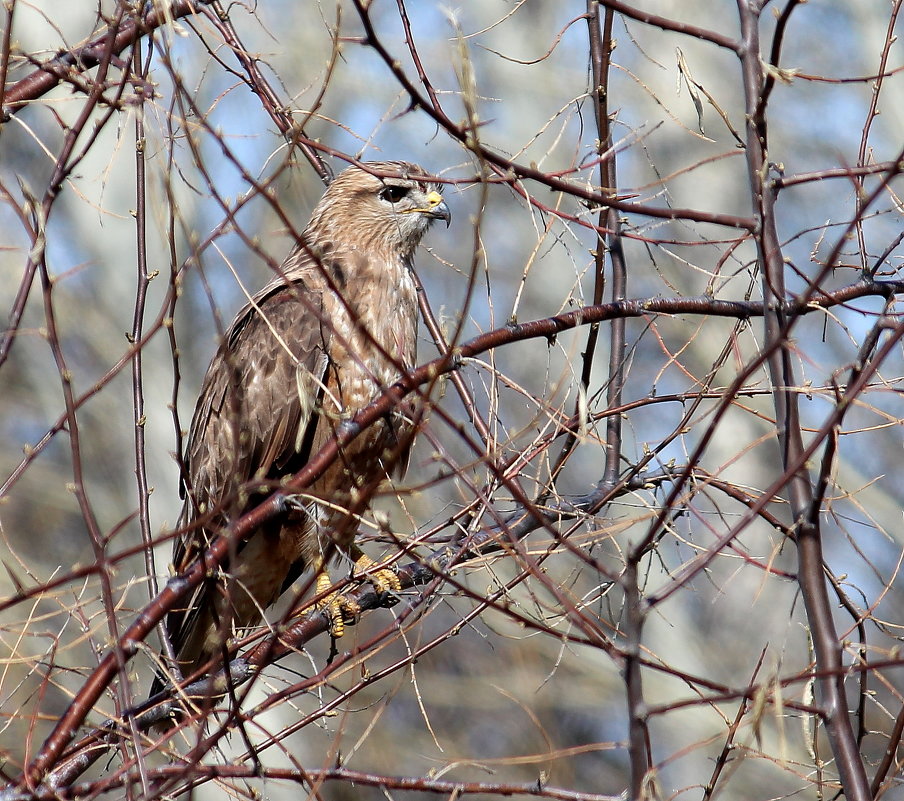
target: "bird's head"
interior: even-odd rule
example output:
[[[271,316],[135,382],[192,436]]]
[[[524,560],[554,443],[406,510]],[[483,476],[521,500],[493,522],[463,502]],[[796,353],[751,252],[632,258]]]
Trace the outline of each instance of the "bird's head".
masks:
[[[364,163],[362,167],[351,166],[335,178],[314,210],[308,230],[350,246],[369,250],[388,247],[404,259],[409,259],[434,220],[441,219],[449,225],[452,216],[441,194],[442,185],[430,180],[429,175],[420,165],[398,161]]]

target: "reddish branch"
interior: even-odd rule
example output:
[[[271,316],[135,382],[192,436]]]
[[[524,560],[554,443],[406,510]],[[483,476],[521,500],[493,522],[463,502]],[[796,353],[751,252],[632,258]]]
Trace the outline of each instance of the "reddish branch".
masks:
[[[617,801],[622,797],[570,790],[546,785],[541,781],[517,784],[498,782],[464,782],[423,777],[392,776],[352,770],[342,767],[318,770],[307,770],[250,765],[223,764],[219,765],[195,764],[192,768],[193,779],[188,788],[193,788],[213,780],[244,780],[258,778],[290,782],[309,788],[331,781],[340,781],[348,784],[374,787],[383,791],[390,790],[426,793],[454,798],[464,795],[515,797],[523,796],[556,801]],[[128,785],[135,777],[119,773],[108,778],[59,791],[41,790],[30,797],[37,799],[62,799],[77,798],[87,794],[109,793]],[[184,777],[186,767],[180,763],[146,769],[147,778],[157,782]],[[25,796],[18,795],[9,797],[14,801]]]
[[[760,229],[756,240],[764,301],[766,305],[764,354],[773,386],[777,430],[787,495],[795,522],[799,567],[798,578],[806,609],[819,673],[818,683],[826,728],[838,768],[845,797],[850,801],[868,801],[871,796],[864,765],[850,720],[845,690],[841,643],[835,630],[825,577],[820,524],[820,510],[814,503],[813,487],[808,473],[796,393],[792,389],[798,385],[792,362],[791,344],[787,335],[786,316],[781,307],[785,294],[784,272],[785,266],[777,231],[774,195],[766,185],[768,154],[766,103],[768,96],[764,85],[759,34],[759,4],[737,0],[743,44],[741,58],[746,110],[746,152],[753,210]],[[779,53],[776,49],[772,58],[777,66]]]
[[[258,644],[223,668],[180,687],[177,697],[157,697],[123,714],[133,725],[144,731],[173,715],[189,723],[198,716],[186,716],[180,698],[198,699],[200,704],[210,697],[232,692],[256,676],[261,668],[303,648],[314,638],[327,632],[328,620],[322,613],[311,613],[291,625],[274,623],[278,636],[256,634]],[[477,602],[466,620],[491,608],[507,615],[528,629],[555,636],[555,632],[540,622],[522,614],[505,602],[508,592],[541,565],[531,565],[492,595],[476,594],[447,571],[459,558],[453,550],[444,549],[423,560],[403,566],[397,572],[402,588],[407,589],[433,581],[414,603],[410,600],[390,631],[394,631],[417,613],[418,606],[431,597],[441,581],[453,590],[471,597]],[[41,798],[45,787],[75,789],[70,786],[88,767],[102,757],[121,738],[121,721],[109,720],[66,752],[35,794]],[[639,664],[649,669],[666,672],[708,693],[676,706],[731,700],[740,697],[747,701],[762,689],[751,681],[746,688],[738,689],[711,682],[702,677],[676,671],[637,652],[634,656]],[[278,703],[283,699],[322,685],[335,672],[379,646],[386,636],[386,630],[333,660],[319,673],[268,697],[250,716]],[[300,728],[345,702],[364,687],[417,660],[446,640],[448,634],[440,634],[397,662],[382,669],[315,712],[293,724],[293,728]],[[601,642],[598,633],[585,638],[571,634],[568,640],[574,645],[601,647],[618,663],[630,659],[631,647],[622,650],[610,641]],[[362,585],[347,594],[364,612],[386,605],[390,598],[377,594],[370,585]],[[737,488],[702,473],[700,479],[731,494],[738,494]],[[224,724],[210,735],[202,750],[207,751],[232,727]],[[814,715],[817,709],[787,700],[785,706]],[[650,707],[644,717],[674,710],[676,701],[664,707]],[[767,512],[761,511],[762,518],[780,530],[784,527]],[[498,532],[497,549],[505,549],[503,532]],[[799,674],[787,683],[807,681],[806,674]],[[755,500],[743,495],[741,501],[751,507]],[[79,790],[88,794],[94,785],[81,785]],[[472,548],[476,542],[469,538],[465,545]],[[19,796],[14,793],[3,798],[7,801]],[[238,698],[233,707],[237,710],[243,698]],[[309,609],[315,598],[305,604]]]
[[[881,53],[876,78],[873,84],[869,108],[866,119],[861,131],[861,138],[858,154],[857,166],[861,168],[867,167],[872,158],[868,156],[870,133],[873,124],[879,113],[879,98],[885,81],[888,58],[893,45],[897,40],[895,33],[897,19],[902,7],[902,0],[894,0],[887,27],[883,49]],[[862,222],[865,195],[863,178],[858,176],[853,179],[857,190],[855,195],[858,245],[862,268],[866,270],[868,254]]]
[[[627,643],[623,673],[626,690],[628,721],[628,750],[630,766],[630,797],[642,798],[647,776],[652,767],[651,746],[647,727],[640,661],[645,614],[638,582],[638,566],[644,552],[631,548],[620,580],[625,598],[624,629]],[[590,94],[593,99],[598,144],[597,153],[601,158],[600,179],[602,190],[612,198],[618,195],[617,168],[609,115],[609,72],[613,47],[612,32],[614,13],[610,6],[601,21],[598,0],[587,0],[587,15],[592,85]],[[609,205],[600,212],[598,229],[607,232],[605,236],[599,235],[594,252],[595,273],[594,304],[602,301],[605,259],[607,252],[611,266],[612,298],[616,301],[626,298],[628,273],[621,235],[621,221],[619,211]],[[625,380],[626,320],[620,317],[609,325],[609,370],[606,399],[608,409],[621,406]],[[621,471],[622,449],[622,415],[612,415],[606,418],[606,451],[604,471],[598,489],[608,497],[609,488],[616,488]],[[582,390],[589,391],[591,371],[599,328],[591,325],[586,345],[581,380]]]
[[[709,440],[704,434],[647,538],[630,552],[623,580],[628,614],[626,654],[633,795],[639,798],[651,760],[640,680],[643,604],[655,604],[702,569],[778,493],[787,489],[794,516],[800,567],[799,580],[813,634],[823,716],[848,800],[863,801],[871,796],[847,711],[839,639],[833,625],[825,579],[819,526],[820,500],[828,478],[832,450],[826,448],[819,484],[815,490],[806,466],[872,374],[904,332],[899,325],[868,369],[862,370],[838,397],[834,412],[805,448],[797,410],[797,383],[790,357],[789,330],[796,317],[867,295],[891,296],[904,290],[902,283],[864,281],[830,293],[819,288],[826,273],[837,264],[837,246],[823,270],[800,298],[788,302],[784,285],[784,264],[776,230],[773,189],[819,178],[885,173],[884,185],[870,197],[858,198],[857,215],[848,228],[857,227],[866,208],[901,167],[900,161],[870,166],[863,155],[870,122],[864,128],[859,166],[765,182],[768,157],[766,111],[773,78],[762,74],[756,4],[740,0],[741,40],[640,11],[618,0],[592,0],[588,5],[597,125],[602,144],[609,141],[604,88],[611,29],[611,12],[603,36],[599,36],[599,4],[644,23],[704,40],[737,53],[742,63],[747,105],[747,156],[754,215],[749,218],[635,204],[617,199],[614,162],[601,159],[601,189],[597,191],[506,159],[479,143],[476,130],[454,123],[443,110],[417,56],[401,0],[399,5],[423,94],[377,37],[369,16],[370,3],[355,0],[369,47],[379,54],[412,101],[444,129],[490,165],[503,180],[530,179],[601,209],[597,229],[611,232],[617,245],[618,211],[733,226],[756,234],[765,303],[722,301],[711,298],[624,300],[602,305],[603,253],[597,252],[594,305],[567,314],[503,328],[474,339],[404,377],[379,400],[349,423],[286,487],[232,525],[227,535],[214,543],[198,564],[169,582],[126,631],[84,685],[21,778],[20,789],[55,796],[49,786],[35,788],[55,768],[92,707],[150,631],[240,541],[283,510],[287,495],[307,487],[336,458],[338,451],[417,388],[456,368],[460,360],[509,343],[534,338],[553,339],[559,331],[589,325],[653,314],[693,314],[747,319],[764,315],[767,335],[763,350],[725,394],[725,409],[749,372],[765,361],[772,377],[783,472],[760,498],[748,504],[749,513],[659,595],[640,595],[637,571],[640,558],[667,517]],[[110,58],[171,19],[189,15],[211,0],[177,0],[161,15],[153,5],[144,17],[121,18],[93,41],[44,63],[4,93],[2,110],[7,118],[63,81],[83,88],[78,78],[86,69],[110,64]],[[197,781],[264,774],[301,782],[340,779],[378,786],[434,792],[530,792],[540,797],[578,799],[603,798],[537,786],[530,790],[487,784],[467,785],[350,773],[341,768],[314,774],[271,770],[255,766],[205,766]],[[290,119],[223,15],[221,30],[249,76],[249,82],[285,133],[291,130]],[[614,325],[609,403],[619,408],[624,330]],[[269,641],[253,650],[242,663],[250,670],[279,656],[288,646]],[[769,63],[778,68],[784,34],[797,0],[788,0],[774,38]],[[621,434],[613,427],[604,482],[614,482],[618,474]],[[900,715],[889,752],[874,781],[874,793],[887,773],[903,726]],[[526,530],[545,522],[534,506],[526,506],[519,524]],[[65,417],[76,436],[75,412],[90,394],[77,399],[69,393]],[[591,333],[582,384],[588,386],[595,335]],[[303,637],[325,628],[324,621],[311,618],[297,625],[308,626]],[[152,771],[158,781],[183,768],[171,766]],[[107,790],[126,780],[124,772],[108,779]],[[891,43],[891,24],[881,67]],[[25,596],[19,596],[0,606],[5,609]],[[606,495],[596,495],[593,504],[603,503]],[[728,741],[741,718],[742,705]],[[142,341],[129,353],[136,357]]]
[[[437,375],[456,369],[461,360],[510,343],[539,338],[552,339],[559,333],[576,327],[623,317],[638,317],[649,314],[698,314],[743,319],[762,313],[762,305],[754,302],[723,301],[705,297],[673,299],[655,298],[623,301],[582,308],[565,314],[497,329],[472,339],[454,350],[450,356],[436,359],[411,372],[383,394],[380,399],[342,426],[337,434],[286,486],[230,526],[226,536],[220,537],[190,570],[169,580],[164,588],[123,633],[114,647],[94,670],[60,719],[36,756],[23,772],[19,787],[34,788],[54,765],[75,735],[78,728],[118,672],[118,655],[128,660],[137,652],[138,646],[171,609],[226,557],[235,543],[248,537],[264,523],[282,513],[289,495],[299,492],[316,480],[338,455],[339,450],[355,439],[366,427],[381,419],[415,389],[434,380]],[[788,313],[803,314],[818,307],[865,294],[888,294],[904,291],[904,282],[863,282],[809,304],[790,303],[785,307]]]
[[[620,0],[598,0],[600,5],[617,12],[627,17],[654,27],[690,36],[739,53],[742,44],[737,40],[708,29],[650,13],[634,7]]]
[[[834,430],[840,423],[849,407],[864,391],[868,383],[884,362],[899,346],[900,341],[904,338],[904,322],[894,326],[885,342],[872,359],[857,372],[820,428],[808,436],[809,443],[783,465],[783,472],[760,495],[755,501],[747,504],[749,511],[744,515],[725,533],[720,536],[713,545],[683,568],[664,588],[646,596],[648,603],[654,605],[664,601],[708,566],[717,553],[726,545],[743,532],[755,516],[763,514],[765,508],[784,492],[826,442],[830,442]],[[838,663],[824,668],[817,666],[822,672],[823,678],[834,676],[840,681],[847,671],[840,663],[840,643]],[[797,519],[786,533],[797,542],[800,550],[800,527]],[[700,454],[698,449],[688,461],[689,465],[696,464]],[[823,717],[830,717],[833,711],[830,707],[823,707]],[[800,575],[804,568],[803,563],[798,572],[798,581],[813,580]],[[820,577],[825,575],[825,565],[821,561],[818,567]],[[670,508],[675,499],[670,496],[669,501],[663,508]],[[819,578],[821,590],[826,590],[823,578]],[[816,624],[822,624],[826,621],[818,620]],[[825,604],[829,603],[826,591]]]
[[[226,44],[230,47],[246,73],[248,86],[258,97],[262,105],[283,135],[300,149],[323,183],[328,185],[333,177],[332,172],[320,155],[321,151],[304,133],[304,124],[296,123],[289,107],[281,102],[276,92],[265,78],[258,65],[258,60],[244,47],[227,14],[218,0],[207,0],[210,4],[210,8],[206,10],[206,15],[221,33]],[[307,112],[308,119],[317,111],[328,84],[326,80],[318,97]],[[338,55],[338,48],[334,45],[332,59]]]
[[[703,212],[692,209],[667,208],[627,202],[611,197],[608,192],[590,190],[583,185],[553,176],[536,167],[516,163],[482,144],[477,137],[477,131],[454,122],[438,103],[434,103],[419,90],[377,34],[369,13],[370,4],[360,0],[353,0],[365,30],[364,42],[378,54],[410,99],[411,106],[422,110],[455,139],[508,180],[516,178],[531,180],[584,201],[590,208],[603,207],[663,219],[685,219],[752,231],[755,226],[754,219],[714,212]]]
[[[111,25],[105,32],[89,42],[57,56],[40,65],[31,73],[11,86],[1,97],[4,120],[44,95],[61,82],[67,81],[100,64],[110,53],[119,54],[142,37],[173,20],[196,13],[198,6],[206,4],[210,0],[175,0],[170,5],[148,4],[149,12],[143,17],[131,16]]]

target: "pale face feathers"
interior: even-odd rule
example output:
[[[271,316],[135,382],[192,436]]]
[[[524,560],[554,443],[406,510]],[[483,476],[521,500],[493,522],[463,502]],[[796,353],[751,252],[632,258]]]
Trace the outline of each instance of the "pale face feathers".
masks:
[[[420,166],[406,162],[368,162],[362,168],[354,166],[348,168],[335,178],[315,209],[305,233],[307,240],[341,242],[345,247],[384,253],[386,257],[409,261],[415,249],[434,220],[441,219],[450,222],[451,214],[441,195],[441,185],[429,180],[427,172]]]

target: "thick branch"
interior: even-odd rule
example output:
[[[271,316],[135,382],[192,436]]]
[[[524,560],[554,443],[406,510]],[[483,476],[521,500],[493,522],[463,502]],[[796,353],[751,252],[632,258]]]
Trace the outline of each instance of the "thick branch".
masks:
[[[197,6],[206,4],[210,0],[176,0],[167,6],[151,4],[148,14],[142,18],[130,17],[84,45],[63,53],[44,63],[27,76],[14,84],[2,95],[3,120],[5,120],[45,94],[72,75],[81,73],[99,65],[107,53],[119,54],[143,36],[176,19],[196,13]]]

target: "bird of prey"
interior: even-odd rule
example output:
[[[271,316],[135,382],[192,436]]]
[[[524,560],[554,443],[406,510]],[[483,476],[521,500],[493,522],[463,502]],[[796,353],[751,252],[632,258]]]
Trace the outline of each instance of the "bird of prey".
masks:
[[[391,161],[350,166],[333,181],[314,210],[304,233],[276,276],[234,318],[208,368],[196,406],[186,446],[181,535],[174,544],[173,569],[182,573],[205,549],[223,526],[255,505],[266,493],[306,464],[343,422],[364,408],[415,364],[418,309],[413,269],[414,251],[433,221],[452,219],[438,184],[417,164]],[[325,559],[336,551],[361,554],[354,545],[356,520],[351,507],[394,468],[403,470],[413,431],[401,410],[374,424],[341,450],[339,457],[284,516],[266,524],[235,550],[219,571],[204,581],[184,605],[170,613],[165,624],[182,674],[193,672],[217,656],[236,631],[259,623],[265,611],[305,569],[323,573]],[[389,589],[395,576],[377,589]]]

